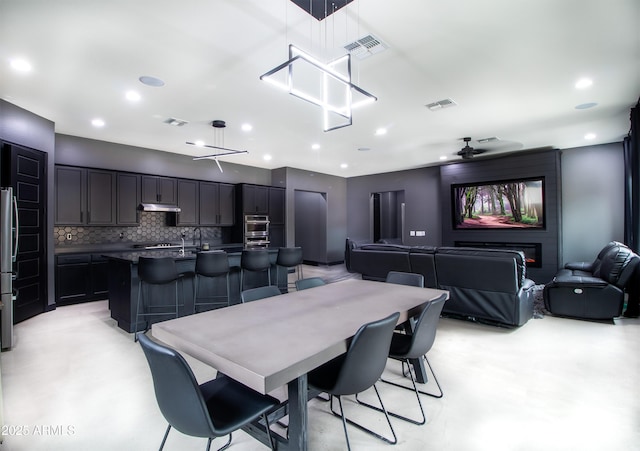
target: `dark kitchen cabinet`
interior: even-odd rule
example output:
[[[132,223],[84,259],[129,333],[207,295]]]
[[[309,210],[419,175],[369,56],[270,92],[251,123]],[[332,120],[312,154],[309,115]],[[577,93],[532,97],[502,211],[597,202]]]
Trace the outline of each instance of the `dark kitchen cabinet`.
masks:
[[[199,224],[198,206],[199,192],[199,182],[194,180],[183,180],[179,179],[177,182],[177,204],[181,209],[180,213],[176,213],[176,225],[181,226],[195,226]]]
[[[135,226],[139,225],[139,218],[138,207],[141,201],[141,195],[140,176],[136,174],[122,173],[117,173],[117,182],[116,186],[117,196],[116,204],[117,212],[116,217],[117,225],[126,226]]]
[[[97,254],[75,254],[71,255],[60,255],[56,257],[56,304],[63,305],[108,298],[108,261],[104,256]]]
[[[116,185],[115,172],[73,167],[55,166],[55,225],[94,225],[107,226],[116,224]]]
[[[285,189],[281,188],[269,187],[269,197],[268,212],[271,224],[285,224]]]
[[[245,214],[268,214],[269,187],[265,186],[242,184],[242,212]]]
[[[177,204],[177,180],[173,178],[142,175],[142,203],[156,203],[169,204],[173,205]]]
[[[229,184],[210,182],[200,182],[199,201],[200,221],[200,225],[205,226],[232,226],[235,222],[235,186]]]

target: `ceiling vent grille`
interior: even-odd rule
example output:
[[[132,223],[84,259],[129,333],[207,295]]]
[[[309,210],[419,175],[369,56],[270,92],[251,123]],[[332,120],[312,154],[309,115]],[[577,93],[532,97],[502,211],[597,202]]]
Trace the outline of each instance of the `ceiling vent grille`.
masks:
[[[164,123],[174,126],[178,126],[179,127],[188,124],[188,121],[183,120],[175,118],[171,118],[171,117],[164,121]]]
[[[476,141],[479,143],[483,143],[481,144],[496,142],[501,140],[499,139],[501,138],[493,136],[495,137],[490,137],[479,139]]]
[[[444,100],[437,101],[426,105],[426,107],[432,111],[440,110],[441,109],[456,106],[456,102],[451,99],[442,99]]]
[[[370,34],[346,45],[343,47],[352,55],[359,59],[363,59],[386,50],[389,47],[378,38]]]

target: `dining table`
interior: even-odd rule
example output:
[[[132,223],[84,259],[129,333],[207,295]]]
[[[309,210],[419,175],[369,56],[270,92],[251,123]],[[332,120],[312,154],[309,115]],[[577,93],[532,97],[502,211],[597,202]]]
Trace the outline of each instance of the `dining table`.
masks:
[[[270,393],[287,386],[288,437],[273,433],[278,450],[307,451],[308,417],[307,407],[308,395],[307,373],[347,351],[349,341],[361,326],[369,322],[384,318],[395,312],[400,312],[398,325],[419,314],[429,302],[448,292],[442,290],[355,279],[349,279],[313,288],[284,294],[251,302],[213,310],[153,324],[151,331],[153,338],[214,368],[218,371],[263,394]],[[242,429],[268,446],[268,439],[264,427],[257,422]]]

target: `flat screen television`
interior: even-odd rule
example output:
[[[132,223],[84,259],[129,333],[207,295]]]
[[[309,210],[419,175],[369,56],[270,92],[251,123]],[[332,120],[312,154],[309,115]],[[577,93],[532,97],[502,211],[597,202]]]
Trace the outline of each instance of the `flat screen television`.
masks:
[[[532,178],[507,180],[469,184],[460,184],[452,185],[452,199],[453,229],[545,229],[544,181],[544,177]]]

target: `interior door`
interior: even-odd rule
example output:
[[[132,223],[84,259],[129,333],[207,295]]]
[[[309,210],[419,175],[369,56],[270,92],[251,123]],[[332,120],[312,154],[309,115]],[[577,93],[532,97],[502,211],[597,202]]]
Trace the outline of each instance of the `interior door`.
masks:
[[[15,265],[16,277],[14,289],[18,295],[14,305],[14,324],[45,311],[47,303],[47,263],[46,212],[47,194],[46,171],[47,155],[43,152],[11,144],[4,144],[2,148],[3,168],[3,185],[9,180],[17,200],[19,225],[18,252]]]

